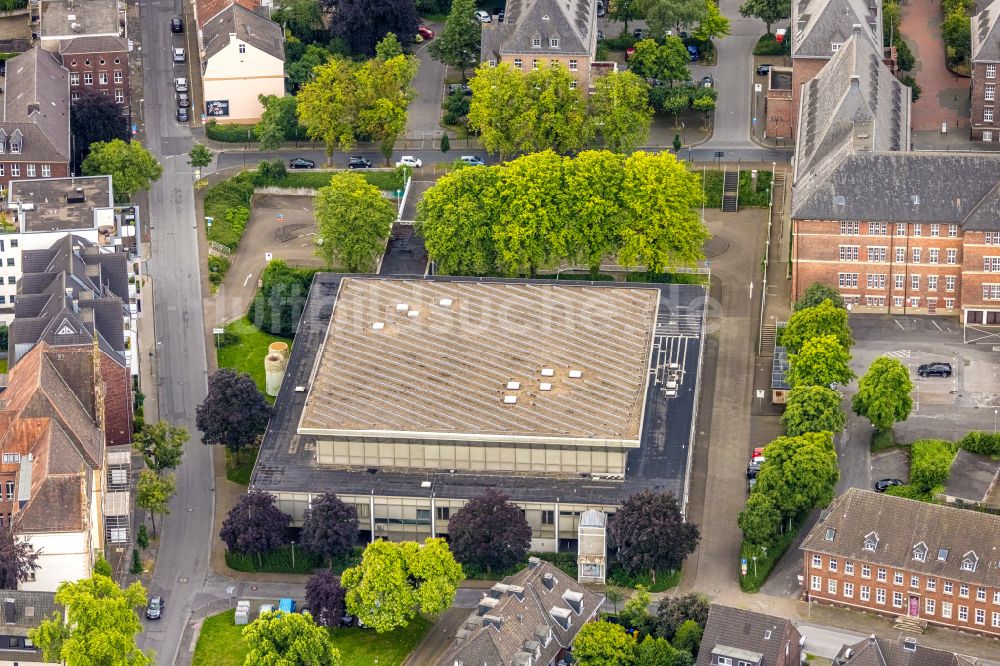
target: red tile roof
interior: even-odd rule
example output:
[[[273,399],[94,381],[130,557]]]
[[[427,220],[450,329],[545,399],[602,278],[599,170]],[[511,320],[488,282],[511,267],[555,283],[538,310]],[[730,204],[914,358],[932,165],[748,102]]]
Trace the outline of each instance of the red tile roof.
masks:
[[[260,3],[256,0],[196,0],[195,5],[198,27],[201,28],[211,19],[231,5],[237,4],[251,11],[256,11]]]

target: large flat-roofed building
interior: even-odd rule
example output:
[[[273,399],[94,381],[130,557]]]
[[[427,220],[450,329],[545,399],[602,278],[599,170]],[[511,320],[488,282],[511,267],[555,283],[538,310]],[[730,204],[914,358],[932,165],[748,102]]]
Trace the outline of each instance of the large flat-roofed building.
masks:
[[[600,285],[545,281],[491,280],[457,278],[399,279],[318,274],[306,302],[287,369],[250,485],[273,493],[298,525],[312,495],[331,491],[357,506],[364,536],[413,539],[446,534],[449,514],[489,487],[496,487],[523,507],[533,530],[534,548],[551,550],[576,544],[579,515],[590,508],[613,511],[627,495],[644,488],[673,492],[683,501],[700,362],[705,289],[696,285]]]

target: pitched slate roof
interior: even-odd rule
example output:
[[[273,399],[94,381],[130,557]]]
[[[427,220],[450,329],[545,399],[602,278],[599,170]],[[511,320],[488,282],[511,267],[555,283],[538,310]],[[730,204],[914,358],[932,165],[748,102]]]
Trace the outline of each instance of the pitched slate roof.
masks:
[[[1000,31],[997,27],[1000,22],[1000,0],[994,0],[979,13],[971,17],[971,48],[972,60],[976,62],[1000,62]]]
[[[3,140],[19,131],[23,137],[20,160],[59,161],[68,161],[70,152],[69,109],[69,83],[68,70],[62,67],[57,56],[37,46],[7,61],[6,84],[3,99],[3,114],[0,127],[6,134]]]
[[[713,604],[710,609],[700,648],[696,666],[706,666],[712,663],[713,653],[737,654],[741,651],[762,655],[764,659],[760,662],[769,666],[779,663],[779,656],[785,655],[785,642],[790,642],[789,651],[798,652],[798,643],[800,636],[789,620],[752,611],[717,604]]]
[[[225,48],[233,38],[246,43],[280,60],[284,61],[283,36],[281,27],[276,23],[261,15],[247,9],[239,4],[233,4],[217,14],[202,26],[202,40],[206,60]]]
[[[239,5],[251,11],[257,10],[260,6],[259,0],[196,0],[194,4],[199,27],[203,27],[207,22],[234,3]]]
[[[483,29],[483,58],[489,60],[489,54],[519,54],[538,53],[540,58],[557,55],[592,55],[596,46],[596,0],[507,0],[504,24],[484,24]],[[532,47],[535,38],[542,40],[540,48]],[[558,47],[550,48],[550,41],[558,38]]]
[[[923,502],[853,488],[834,501],[806,537],[801,546],[804,551],[824,554],[983,585],[1000,586],[1000,516]],[[914,559],[915,551],[921,549],[926,552],[924,561]],[[963,570],[963,561],[974,564],[974,571]],[[874,550],[865,550],[866,541],[876,544]]]
[[[496,666],[524,666],[530,654],[535,664],[549,664],[562,649],[570,645],[581,627],[592,618],[605,598],[589,590],[550,563],[530,558],[528,567],[498,583],[480,602],[478,610],[471,615],[456,635],[456,641],[436,663],[440,666],[451,666],[456,663]],[[553,608],[563,620],[566,626],[552,614]]]
[[[829,58],[833,55],[832,43],[845,43],[852,34],[854,24],[859,24],[867,27],[862,31],[876,48],[881,48],[883,42],[882,23],[879,17],[881,2],[875,0],[792,0],[791,35],[791,51],[793,57]]]
[[[920,645],[919,639],[914,639],[913,643],[904,643],[902,639],[890,640],[872,635],[856,644],[843,646],[834,661],[837,666],[974,666],[980,662],[975,658],[935,649]]]
[[[86,35],[61,42],[59,51],[60,55],[65,55],[101,53],[120,51],[127,52],[127,43],[120,37],[108,35]]]
[[[12,627],[24,630],[36,628],[44,621],[51,618],[53,612],[61,612],[61,607],[55,603],[54,592],[0,589],[0,601],[5,602],[9,600],[14,603],[0,603],[0,611],[3,615],[3,624],[5,628],[0,631],[13,634]],[[18,657],[12,657],[16,661]]]

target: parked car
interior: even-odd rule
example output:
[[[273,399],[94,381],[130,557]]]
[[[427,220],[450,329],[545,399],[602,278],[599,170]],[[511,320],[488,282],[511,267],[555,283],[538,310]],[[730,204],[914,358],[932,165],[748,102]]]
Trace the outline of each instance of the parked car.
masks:
[[[173,50],[173,63],[183,63],[186,61],[186,57],[185,48],[175,47]]]
[[[752,458],[761,457],[763,456],[764,447],[757,447],[753,450],[752,457]]]
[[[635,28],[633,32],[633,36],[635,40],[640,40],[644,39],[645,35],[645,30],[642,28]]]
[[[625,59],[628,60],[635,52],[635,48],[633,47],[627,47],[625,51]]]
[[[289,161],[289,168],[294,169],[311,169],[316,167],[315,162],[312,160],[298,157],[300,158],[294,158]]]
[[[504,9],[499,9],[496,11],[497,21],[499,23],[503,23],[505,18],[505,13]]]
[[[365,169],[372,167],[371,161],[366,158],[358,156],[353,156],[349,158],[348,169]]]
[[[276,609],[273,604],[267,603],[269,604],[263,604],[259,607],[258,612],[258,617],[260,617],[266,613],[272,612]]]
[[[748,479],[756,478],[756,477],[759,472],[761,467],[765,460],[763,456],[756,456],[751,459],[748,465],[746,474]]]
[[[604,39],[604,34],[602,30],[597,30],[597,40],[599,41],[603,41]]]
[[[492,19],[490,14],[483,10],[477,10],[474,14],[475,19],[481,23],[491,23]]]
[[[757,480],[756,476],[751,478],[748,481],[748,493],[752,492],[753,489],[757,482]]]
[[[426,26],[421,25],[418,28],[417,32],[420,37],[426,40],[434,39],[435,33],[431,29]]]
[[[933,362],[935,363],[924,364],[919,366],[917,372],[920,377],[938,376],[945,377],[950,377],[952,374],[952,367],[950,363],[942,362]]]
[[[714,85],[714,80],[712,76],[707,75],[702,78],[701,83],[701,87],[706,88],[712,88]]]
[[[686,47],[689,56],[689,60],[693,62],[699,60],[699,53],[697,47],[693,46],[694,45],[690,45]]]
[[[182,17],[173,17],[170,22],[171,33],[184,33],[184,23]]]
[[[177,93],[177,102],[178,106],[182,108],[186,108],[190,106],[190,101],[189,94],[185,92]]]
[[[460,92],[464,95],[471,96],[472,94],[471,88],[465,84],[448,84],[446,88],[447,95],[449,95],[455,92]]]
[[[408,155],[403,155],[400,159],[396,164],[396,168],[403,166],[414,168],[418,168],[422,167],[422,160],[414,156]]]
[[[175,92],[188,92],[188,83],[186,78],[182,77],[175,78]]]
[[[874,488],[875,492],[884,493],[889,487],[905,485],[903,481],[899,479],[889,478],[879,480],[874,483]]]
[[[145,612],[147,619],[154,620],[161,619],[162,612],[164,605],[162,597],[158,596],[153,596],[149,601]]]
[[[770,71],[773,65],[769,63],[765,63],[757,66],[756,71],[757,75],[763,76],[767,75]]]
[[[596,7],[597,7],[596,12],[597,16],[601,17],[605,16],[607,12],[606,7],[604,0],[597,0]]]
[[[485,162],[480,158],[476,156],[464,155],[459,158],[461,162],[467,165],[472,166],[485,166]]]
[[[188,122],[190,118],[189,117],[188,108],[179,107],[176,111],[176,118],[178,122]]]

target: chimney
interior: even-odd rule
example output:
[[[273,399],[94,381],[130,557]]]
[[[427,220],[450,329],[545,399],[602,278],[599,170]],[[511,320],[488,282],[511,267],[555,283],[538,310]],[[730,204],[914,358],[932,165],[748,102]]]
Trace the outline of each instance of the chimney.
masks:
[[[494,615],[487,614],[483,616],[482,623],[483,627],[491,626],[498,631],[502,630],[503,620],[501,617]]]
[[[490,597],[485,597],[480,600],[477,612],[479,616],[483,617],[499,603],[498,599]]]
[[[537,556],[529,557],[528,564],[528,569],[533,569],[539,565],[540,560]]]
[[[860,35],[862,34],[863,25],[856,23],[852,27],[852,34],[856,36],[860,39]]]
[[[73,300],[72,298],[72,308],[74,312],[79,313],[79,303],[78,299],[74,298]]]
[[[545,573],[542,578],[542,581],[544,585],[548,590],[552,590],[554,586],[555,580],[553,574],[549,573]]]
[[[850,78],[850,86],[853,91],[860,91],[860,75],[852,75]]]

